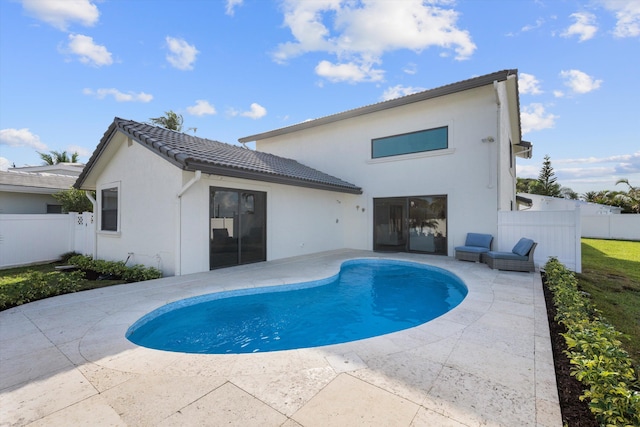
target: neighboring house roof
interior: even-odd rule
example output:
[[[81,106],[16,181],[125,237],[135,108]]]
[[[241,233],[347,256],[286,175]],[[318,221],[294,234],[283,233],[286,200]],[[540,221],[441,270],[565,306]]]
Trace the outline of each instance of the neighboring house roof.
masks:
[[[150,149],[155,153],[183,170],[194,171],[199,170],[204,173],[305,187],[356,194],[362,194],[361,188],[340,179],[301,164],[297,161],[258,151],[190,135],[151,125],[123,119],[116,117],[104,135],[80,176],[75,184],[75,188],[81,188],[90,173],[112,137],[118,131]]]
[[[256,141],[327,124],[392,108],[456,93],[492,84],[496,81],[502,81],[512,78],[517,78],[517,69],[508,69],[450,84],[436,88],[401,97],[327,116],[313,120],[307,121],[290,126],[269,131],[241,138],[238,141],[242,143]],[[520,132],[520,113],[518,110],[517,114],[518,132]],[[516,101],[519,109],[519,96],[516,89]],[[518,139],[520,141],[521,135],[517,134]]]
[[[71,188],[76,180],[75,176],[52,174],[23,172],[9,171],[0,171],[0,191],[27,193],[46,194],[53,194]]]
[[[39,172],[52,174],[73,176],[75,177],[79,176],[83,169],[85,165],[82,163],[59,163],[52,165],[29,166],[9,168],[8,170],[11,172],[34,172],[39,173]]]

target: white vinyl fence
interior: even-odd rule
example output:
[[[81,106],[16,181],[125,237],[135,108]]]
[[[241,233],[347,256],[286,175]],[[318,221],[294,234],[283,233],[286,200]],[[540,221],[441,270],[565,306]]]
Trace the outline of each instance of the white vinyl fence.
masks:
[[[616,215],[596,215],[582,216],[582,237],[593,238],[608,239],[629,240],[640,241],[640,214],[618,214]]]
[[[95,238],[94,213],[70,213],[68,214],[0,214],[0,268],[4,268],[58,260],[62,254],[73,251],[88,255],[93,255]]]
[[[493,246],[494,250],[505,251],[510,251],[521,237],[526,237],[534,240],[538,244],[534,253],[534,261],[537,267],[543,266],[547,262],[549,257],[555,257],[569,269],[576,272],[581,273],[581,226],[580,209],[575,210],[551,211],[499,211],[498,216],[498,233],[497,240]]]

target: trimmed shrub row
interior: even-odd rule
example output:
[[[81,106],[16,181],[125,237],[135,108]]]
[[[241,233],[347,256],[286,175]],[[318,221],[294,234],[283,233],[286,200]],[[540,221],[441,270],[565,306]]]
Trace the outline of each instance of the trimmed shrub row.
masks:
[[[45,298],[73,292],[80,290],[85,280],[84,273],[79,271],[72,272],[68,274],[52,273],[45,274],[41,272],[31,271],[27,275],[25,280],[17,283],[4,285],[0,294],[0,310],[2,310],[34,301]]]
[[[99,275],[108,276],[124,280],[128,282],[135,282],[161,278],[163,273],[155,268],[146,266],[139,264],[130,267],[125,265],[124,261],[116,261],[94,260],[91,256],[77,255],[69,258],[68,262],[73,265],[86,272],[94,272]]]
[[[574,274],[555,258],[550,258],[545,266],[546,284],[553,294],[553,300],[557,311],[556,320],[568,330],[563,335],[568,348],[566,352],[570,362],[573,366],[571,374],[581,381],[586,388],[580,399],[587,400],[591,411],[602,425],[611,426],[640,426],[640,384],[629,355],[621,346],[620,337],[623,335],[608,324],[586,295],[578,289],[578,282]]]

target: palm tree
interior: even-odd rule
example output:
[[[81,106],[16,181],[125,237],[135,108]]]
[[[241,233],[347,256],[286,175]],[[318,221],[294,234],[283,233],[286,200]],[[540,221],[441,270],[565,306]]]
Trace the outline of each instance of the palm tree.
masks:
[[[57,151],[52,151],[49,153],[44,153],[38,152],[42,160],[44,165],[53,165],[61,163],[77,163],[80,155],[76,152],[72,153],[70,157],[66,151],[59,152]]]
[[[174,112],[170,110],[166,112],[164,116],[149,119],[153,124],[161,126],[166,128],[172,130],[180,132],[182,130],[183,120],[183,116]]]
[[[640,187],[636,187],[632,186],[626,178],[624,179],[619,179],[616,183],[616,185],[622,183],[626,184],[629,188],[626,194],[624,193],[620,193],[615,196],[617,200],[618,199],[622,201],[629,206],[631,211],[636,213],[640,213]]]

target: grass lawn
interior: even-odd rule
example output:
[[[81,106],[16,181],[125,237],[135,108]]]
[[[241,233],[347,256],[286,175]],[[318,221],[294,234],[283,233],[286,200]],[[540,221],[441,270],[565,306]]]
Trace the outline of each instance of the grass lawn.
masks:
[[[623,341],[623,346],[630,354],[636,366],[640,366],[640,242],[591,239],[582,239],[582,274],[577,274],[579,285],[583,291],[588,292],[595,304],[605,317],[616,329],[627,336]]]

